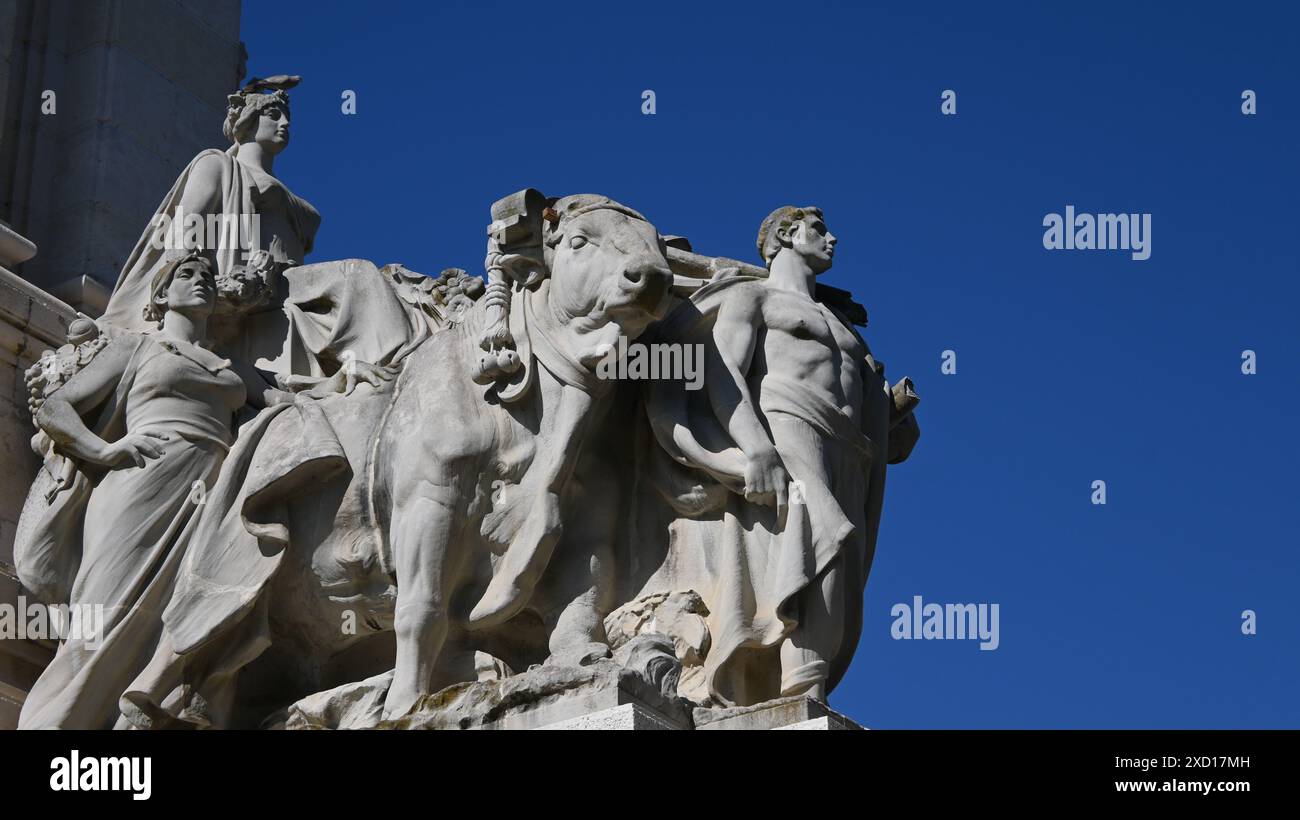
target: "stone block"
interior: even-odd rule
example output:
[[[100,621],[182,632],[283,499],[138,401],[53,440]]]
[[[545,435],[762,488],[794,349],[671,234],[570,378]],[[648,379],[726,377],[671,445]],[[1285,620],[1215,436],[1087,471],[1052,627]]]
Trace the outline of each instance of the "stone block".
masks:
[[[107,46],[113,41],[113,24],[115,4],[100,2],[82,2],[82,0],[51,0],[51,12],[62,17],[67,23],[67,31],[61,47],[67,55],[74,55],[86,51]]]
[[[232,69],[237,65],[238,31],[217,32],[193,14],[181,8],[172,0],[134,0],[134,13],[122,16],[116,23],[117,44],[161,76],[187,90],[191,97],[210,103],[231,92],[236,81]]]
[[[788,728],[795,729],[862,729],[859,725],[821,701],[805,697],[787,697],[764,702],[753,706],[719,709],[695,709],[693,715],[696,730],[764,730]]]
[[[241,13],[241,0],[177,0],[178,5],[187,10],[198,18],[203,25],[219,36],[236,37],[240,29]]]
[[[622,730],[675,730],[683,728],[664,719],[662,716],[635,703],[629,703],[620,706],[538,727],[541,730],[595,731]]]

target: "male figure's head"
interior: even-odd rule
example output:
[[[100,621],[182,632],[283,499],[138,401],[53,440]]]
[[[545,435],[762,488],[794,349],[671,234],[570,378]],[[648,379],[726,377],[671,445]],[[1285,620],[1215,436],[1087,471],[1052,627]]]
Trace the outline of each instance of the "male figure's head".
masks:
[[[781,253],[792,253],[815,274],[823,273],[831,267],[836,237],[829,232],[823,220],[822,209],[815,207],[782,206],[771,213],[762,223],[757,240],[758,250],[769,270]]]

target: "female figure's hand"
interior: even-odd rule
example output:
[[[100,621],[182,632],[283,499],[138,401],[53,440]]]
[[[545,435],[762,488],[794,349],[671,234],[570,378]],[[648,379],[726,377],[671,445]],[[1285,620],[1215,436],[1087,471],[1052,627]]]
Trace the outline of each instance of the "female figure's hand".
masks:
[[[169,440],[169,435],[160,432],[148,431],[143,433],[127,434],[115,442],[107,443],[94,454],[94,460],[101,465],[113,468],[133,463],[138,467],[144,467],[147,460],[161,457],[162,447],[160,443]]]

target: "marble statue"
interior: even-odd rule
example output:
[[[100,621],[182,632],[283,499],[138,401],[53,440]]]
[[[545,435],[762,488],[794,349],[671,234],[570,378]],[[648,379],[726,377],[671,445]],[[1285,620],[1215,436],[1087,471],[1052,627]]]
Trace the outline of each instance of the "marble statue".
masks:
[[[904,461],[917,439],[912,382],[890,383],[858,332],[866,313],[845,294],[816,280],[830,268],[836,243],[819,208],[778,208],[760,226],[758,246],[764,267],[699,254],[631,208],[594,193],[551,198],[527,188],[492,205],[484,278],[450,267],[436,277],[356,259],[305,264],[321,217],[273,175],[273,159],[288,143],[290,75],[252,81],[231,97],[226,129],[231,148],[202,152],[182,173],[126,264],[104,317],[75,323],[69,344],[28,375],[44,468],[28,499],[15,553],[22,583],[49,603],[102,604],[109,613],[99,650],[66,641],[22,710],[23,727],[535,727],[559,715],[580,722],[600,704],[653,704],[653,724],[675,729],[735,722],[735,712],[787,697],[824,701],[845,672],[862,626],[862,598],[880,520],[886,465]],[[702,350],[703,380],[606,378],[600,364],[631,342]],[[159,248],[157,226],[193,213],[218,230]]]
[[[377,286],[378,272],[344,262],[303,266],[321,221],[319,212],[274,176],[274,160],[289,146],[290,109],[287,91],[300,83],[300,77],[282,75],[248,82],[240,92],[231,95],[223,133],[232,142],[227,150],[209,149],[198,154],[182,172],[153,217],[124,266],[101,321],[108,328],[138,331],[147,327],[138,309],[150,281],[170,250],[200,246],[211,253],[222,289],[242,297],[223,299],[212,325],[213,340],[229,354],[256,367],[268,382],[297,389],[316,385],[335,374],[346,350],[351,358],[347,374],[373,383],[389,375],[377,369],[411,339],[412,331],[391,287]],[[251,279],[253,293],[243,293]]]
[[[234,437],[233,420],[247,400],[261,406],[282,398],[280,391],[247,383],[231,362],[208,349],[207,323],[215,305],[217,289],[211,265],[203,255],[191,253],[166,260],[154,277],[143,314],[158,325],[156,334],[125,333],[98,347],[93,356],[42,401],[35,419],[47,443],[46,458],[74,465],[73,479],[59,489],[18,557],[20,565],[44,568],[28,585],[41,592],[60,590],[57,602],[79,607],[103,607],[102,633],[66,639],[24,703],[19,728],[56,726],[66,728],[110,728],[122,721],[117,697],[150,657],[163,629],[160,615],[171,594],[173,578],[199,502],[193,486],[214,480]],[[62,556],[65,560],[43,561],[40,556]]]
[[[643,458],[643,469],[655,486],[641,509],[635,545],[644,555],[661,543],[666,557],[641,592],[695,590],[707,609],[711,648],[703,664],[706,695],[718,704],[745,705],[782,696],[803,695],[823,699],[843,674],[861,629],[862,593],[874,551],[886,465],[905,459],[918,433],[909,402],[900,407],[863,339],[840,312],[816,298],[816,277],[830,269],[837,238],[829,232],[820,209],[784,207],[767,216],[758,233],[758,249],[767,266],[766,276],[730,272],[701,287],[654,330],[656,342],[701,343],[710,354],[704,390],[694,394],[672,381],[650,382],[644,407],[658,447]],[[897,395],[909,397],[910,383],[903,382]],[[669,506],[656,512],[656,495]]]

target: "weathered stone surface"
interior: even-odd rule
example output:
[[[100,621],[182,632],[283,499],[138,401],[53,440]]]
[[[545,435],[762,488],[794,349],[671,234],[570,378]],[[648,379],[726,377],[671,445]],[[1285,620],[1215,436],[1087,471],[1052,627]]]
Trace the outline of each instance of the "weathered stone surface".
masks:
[[[681,664],[681,673],[677,691],[680,696],[697,703],[708,703],[709,697],[703,663],[710,646],[710,638],[706,619],[708,610],[699,594],[693,591],[654,593],[623,605],[606,617],[605,626],[611,648],[617,650],[637,636],[659,634],[671,640],[675,655]]]
[[[864,728],[848,721],[834,718],[830,716],[825,716],[787,725],[774,727],[778,730],[803,730],[816,731],[839,730],[856,730]]]
[[[606,717],[589,721],[584,718],[627,705],[636,709],[617,712],[618,728],[690,728],[690,716],[686,704],[674,695],[678,665],[670,653],[671,645],[660,636],[645,636],[626,643],[617,657],[583,666],[540,665],[511,676],[455,685],[420,699],[408,713],[392,720],[383,718],[383,703],[392,680],[392,672],[305,698],[269,722],[268,726],[296,729],[398,728],[403,729],[532,729],[575,720],[564,728],[608,728]]]
[[[383,702],[392,680],[392,673],[388,672],[359,682],[346,684],[335,689],[311,695],[270,718],[263,724],[263,728],[294,730],[327,729],[345,730],[375,728],[382,720]]]
[[[682,727],[635,703],[630,703],[579,717],[540,726],[541,730],[588,731],[611,731],[678,730]]]
[[[708,709],[695,708],[693,715],[695,728],[701,730],[838,729],[862,729],[846,716],[832,710],[824,702],[806,697],[794,696],[743,707]]]

